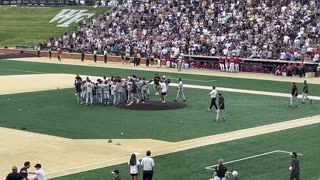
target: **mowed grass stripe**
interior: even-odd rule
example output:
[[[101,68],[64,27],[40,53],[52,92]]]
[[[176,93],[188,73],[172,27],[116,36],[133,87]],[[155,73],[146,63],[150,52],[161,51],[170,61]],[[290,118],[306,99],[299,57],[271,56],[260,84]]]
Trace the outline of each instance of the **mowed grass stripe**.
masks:
[[[31,7],[26,8],[16,7],[0,7],[0,46],[13,46],[22,45],[26,46],[33,45],[38,45],[42,41],[47,41],[51,37],[61,37],[64,32],[74,31],[78,24],[76,23],[67,28],[56,27],[57,23],[49,23],[49,21],[63,9],[70,8],[82,9],[86,9],[90,12],[96,12],[96,15],[98,15],[106,12],[110,9],[106,8],[80,7],[61,7],[57,8]]]
[[[217,160],[222,158],[226,161],[237,159],[280,149],[286,151],[296,151],[305,154],[299,158],[301,165],[301,179],[316,180],[320,177],[320,172],[317,170],[320,165],[320,158],[317,154],[319,149],[316,145],[320,139],[313,135],[318,132],[320,124],[307,126],[269,134],[213,145],[193,149],[161,156],[155,157],[156,166],[155,171],[155,179],[169,179],[206,180],[212,177],[212,172],[203,168],[217,164]],[[284,180],[289,178],[289,172],[290,158],[289,154],[275,154],[226,165],[230,171],[235,170],[239,172],[241,179],[250,180],[271,180],[269,179]],[[54,178],[54,180],[81,180],[94,179],[99,180],[108,179],[112,179],[111,171],[115,169],[119,169],[123,179],[129,179],[127,163],[119,165],[100,169],[76,174],[64,177]]]
[[[0,102],[2,105],[1,111],[0,125],[4,127],[20,129],[25,128],[29,131],[76,139],[102,139],[113,138],[111,139],[124,138],[137,139],[150,138],[174,142],[243,129],[310,116],[317,115],[320,104],[315,103],[302,105],[296,109],[288,108],[288,98],[265,96],[223,92],[226,101],[227,121],[214,124],[215,112],[207,112],[210,101],[206,90],[191,89],[185,88],[185,94],[187,98],[187,108],[177,110],[148,112],[144,111],[129,111],[112,107],[99,106],[89,107],[79,105],[75,102],[74,89],[57,90],[0,96]],[[155,91],[151,90],[151,100],[160,101],[160,97],[153,95]],[[175,93],[169,93],[168,101],[173,101],[175,97]],[[172,87],[169,91],[174,92],[176,88]],[[145,128],[146,125],[150,125],[150,128]],[[22,108],[22,112],[17,110]],[[120,134],[123,131],[125,135]],[[179,123],[183,120],[183,124]]]

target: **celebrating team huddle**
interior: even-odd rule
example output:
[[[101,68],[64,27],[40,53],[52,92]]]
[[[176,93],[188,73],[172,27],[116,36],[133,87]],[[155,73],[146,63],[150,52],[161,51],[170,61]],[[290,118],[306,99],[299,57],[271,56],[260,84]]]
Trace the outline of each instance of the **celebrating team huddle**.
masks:
[[[110,77],[112,78],[103,77],[103,79],[98,79],[94,83],[88,76],[84,81],[78,74],[75,78],[75,85],[77,101],[80,104],[91,105],[95,104],[112,105],[125,105],[129,106],[135,103],[144,103],[149,100],[150,96],[150,85],[153,81],[154,85],[155,95],[161,95],[162,103],[166,103],[166,98],[168,94],[170,80],[164,76],[160,77],[157,73],[153,80],[147,80],[143,77],[137,77],[136,75],[132,75],[125,79],[118,77]],[[181,79],[179,79],[178,92],[175,101],[181,96],[185,102],[185,97],[183,91],[183,84]]]

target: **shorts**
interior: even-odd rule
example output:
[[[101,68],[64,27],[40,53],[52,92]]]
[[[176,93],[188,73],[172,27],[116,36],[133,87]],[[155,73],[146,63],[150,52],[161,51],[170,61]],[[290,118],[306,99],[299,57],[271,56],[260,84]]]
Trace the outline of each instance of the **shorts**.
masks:
[[[168,94],[165,92],[160,93],[164,96],[166,96]]]
[[[134,174],[132,174],[130,173],[131,176],[138,176],[138,173]]]

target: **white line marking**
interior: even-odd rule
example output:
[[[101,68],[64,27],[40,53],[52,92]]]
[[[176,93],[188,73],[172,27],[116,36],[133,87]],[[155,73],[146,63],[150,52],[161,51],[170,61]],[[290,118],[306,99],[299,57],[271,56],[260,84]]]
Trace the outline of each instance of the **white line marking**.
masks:
[[[272,151],[264,153],[251,156],[243,158],[230,161],[223,163],[225,164],[229,164],[245,160],[252,159],[254,158],[263,156],[275,153],[286,153],[290,154],[291,152],[279,150],[274,150],[276,151]],[[214,170],[214,166],[215,167],[218,165],[214,165],[206,167],[205,168],[205,169],[210,170]],[[298,153],[296,154],[301,155],[302,155],[304,154]]]

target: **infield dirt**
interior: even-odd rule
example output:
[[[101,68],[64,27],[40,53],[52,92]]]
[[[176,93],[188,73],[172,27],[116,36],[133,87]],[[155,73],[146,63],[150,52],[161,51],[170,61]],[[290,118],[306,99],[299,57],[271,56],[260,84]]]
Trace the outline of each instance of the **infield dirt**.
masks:
[[[1,163],[0,172],[9,172],[12,165],[17,165],[21,166],[24,161],[28,160],[34,163],[41,162],[48,177],[52,178],[114,165],[124,163],[128,160],[130,153],[135,152],[139,153],[139,158],[144,156],[145,151],[151,150],[154,156],[157,156],[189,149],[209,145],[260,135],[284,130],[314,124],[320,123],[320,116],[314,116],[300,119],[246,129],[210,136],[182,141],[174,143],[149,139],[136,139],[132,140],[124,139],[112,139],[113,143],[108,143],[108,139],[96,140],[76,140],[52,136],[29,132],[5,128],[0,128],[0,153],[4,155],[0,159]],[[22,81],[34,79],[38,81],[40,78],[42,83],[32,84],[25,84],[23,89],[15,89],[17,88],[5,89],[1,88],[0,94],[5,94],[38,91],[61,88],[69,88],[73,86],[74,75],[66,74],[35,74],[29,75],[0,76],[2,82],[16,80]],[[237,77],[256,79],[260,78],[273,80],[284,81],[292,81],[292,78],[279,77],[266,75],[261,75],[246,73],[238,73]],[[105,65],[101,63],[96,64],[87,62],[81,65],[92,66],[101,66],[121,68],[133,68],[117,63],[109,63]],[[149,68],[141,67],[142,70],[150,70],[168,72],[175,72],[175,70],[164,68]],[[199,74],[203,71],[205,76],[213,72],[196,70],[192,71],[185,71],[182,73]],[[81,62],[75,63],[74,60],[63,60],[63,64],[81,64]],[[234,76],[234,74],[224,73],[215,73],[212,75],[227,76]],[[311,83],[319,84],[319,79],[313,78]],[[31,60],[24,59],[23,61],[35,61],[39,62],[39,58]],[[57,62],[50,62],[44,59],[43,61],[47,63],[59,63]]]

